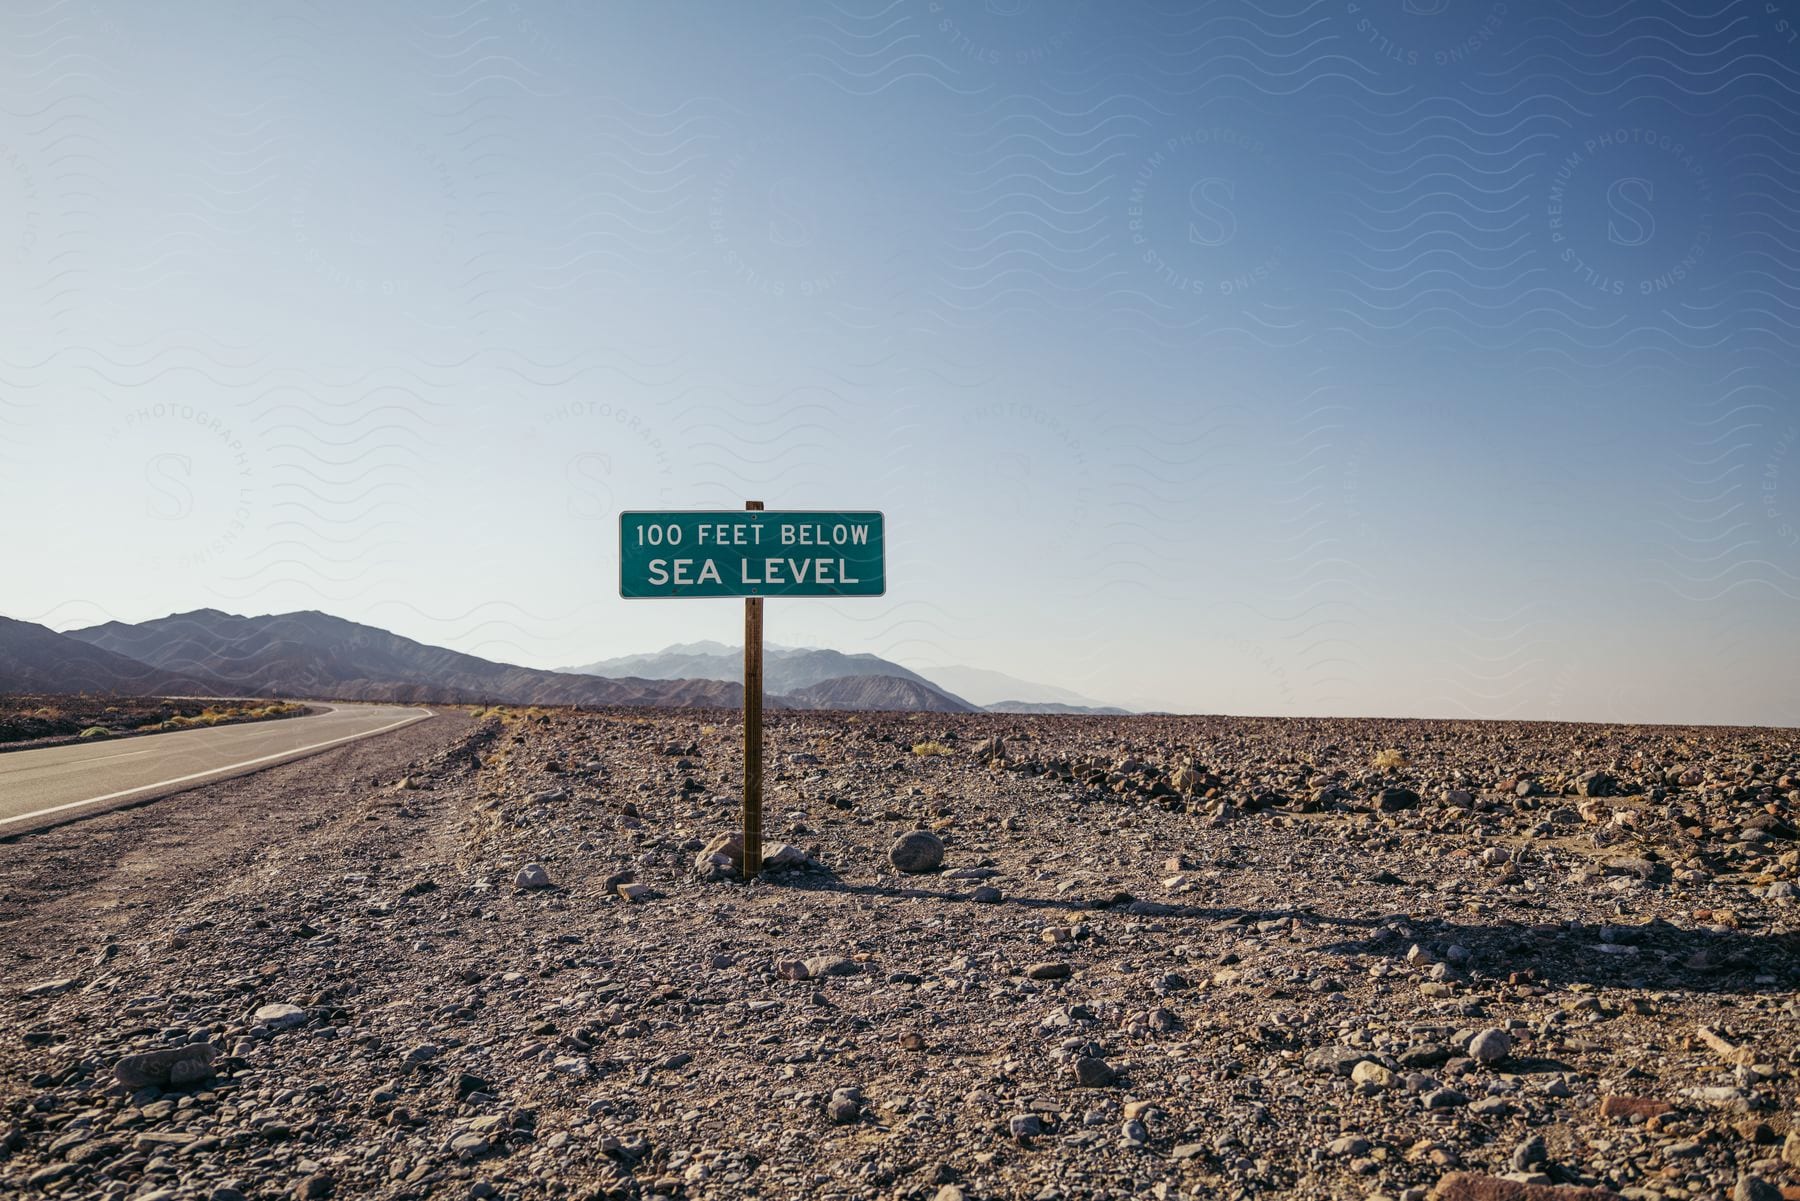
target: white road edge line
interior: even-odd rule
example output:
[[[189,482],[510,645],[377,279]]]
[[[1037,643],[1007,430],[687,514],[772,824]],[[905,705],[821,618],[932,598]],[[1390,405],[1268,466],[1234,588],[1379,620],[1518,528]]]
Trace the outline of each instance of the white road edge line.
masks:
[[[191,782],[292,756],[298,756],[314,751],[372,736],[435,716],[428,709],[420,713],[382,727],[299,748],[295,748],[226,766],[102,796],[63,804],[0,820],[1,827],[67,810],[119,799],[169,786]]]

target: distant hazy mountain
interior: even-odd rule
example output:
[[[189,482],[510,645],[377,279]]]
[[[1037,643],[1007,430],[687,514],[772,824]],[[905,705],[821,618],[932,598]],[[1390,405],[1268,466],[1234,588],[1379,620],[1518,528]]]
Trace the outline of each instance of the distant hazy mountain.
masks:
[[[122,695],[171,694],[211,696],[232,694],[235,690],[219,681],[167,671],[54,631],[41,625],[0,617],[0,693],[114,693]]]
[[[521,668],[423,644],[383,630],[312,611],[249,618],[206,609],[132,625],[115,622],[71,632],[70,637],[172,674],[199,674],[227,679],[248,694],[410,702],[496,701],[519,704],[622,704],[738,706],[742,685],[696,680],[604,679]]]
[[[959,698],[947,694],[920,680],[888,675],[854,675],[825,680],[782,697],[781,708],[872,711],[877,710],[962,713],[978,711],[976,707]]]
[[[1077,713],[1122,714],[1127,712],[1062,688],[1022,680],[996,671],[956,666],[915,671],[872,654],[849,654],[827,649],[772,646],[765,646],[765,688],[769,694],[801,695],[819,683],[855,676],[888,677],[922,685],[969,707],[1011,713]],[[673,645],[660,651],[623,656],[565,670],[614,678],[633,675],[651,679],[687,678],[737,681],[742,679],[742,648],[712,641]]]
[[[910,681],[940,691],[945,690],[916,673],[893,662],[868,654],[846,654],[835,650],[764,645],[764,682],[767,693],[794,694],[825,681],[855,676],[884,676]],[[711,641],[673,646],[657,652],[605,660],[570,670],[582,674],[614,678],[633,675],[648,679],[705,679],[741,682],[743,672],[742,649]]]
[[[1019,703],[1065,705],[1077,710],[1111,711],[1101,702],[1064,688],[1025,681],[1000,672],[956,665],[926,669],[919,673],[936,686],[984,707]]]

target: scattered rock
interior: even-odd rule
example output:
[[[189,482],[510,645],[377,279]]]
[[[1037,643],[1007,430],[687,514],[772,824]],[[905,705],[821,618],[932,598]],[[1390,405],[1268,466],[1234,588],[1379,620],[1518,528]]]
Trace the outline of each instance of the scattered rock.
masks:
[[[1081,1087],[1097,1088],[1110,1086],[1116,1082],[1116,1071],[1107,1063],[1098,1057],[1084,1056],[1074,1060],[1073,1069],[1077,1082]]]
[[[1397,812],[1417,809],[1420,801],[1418,794],[1409,788],[1390,786],[1381,789],[1376,797],[1376,808],[1382,812]]]
[[[1512,1037],[1507,1031],[1497,1028],[1487,1028],[1477,1033],[1469,1042],[1467,1049],[1469,1057],[1483,1064],[1494,1064],[1505,1060],[1512,1053]]]
[[[765,849],[762,862],[763,870],[772,872],[801,870],[809,865],[808,857],[802,849],[792,844],[781,843]]]
[[[804,961],[803,965],[807,979],[821,979],[827,977],[839,977],[855,975],[861,970],[857,963],[844,957],[827,955],[813,957]]]
[[[1304,1063],[1308,1068],[1325,1071],[1337,1076],[1351,1076],[1356,1066],[1367,1058],[1361,1051],[1339,1045],[1316,1048],[1305,1056]]]
[[[1517,1171],[1527,1171],[1545,1163],[1548,1155],[1546,1143],[1541,1135],[1533,1134],[1515,1149],[1510,1159],[1511,1166]]]
[[[928,831],[915,830],[901,836],[889,850],[889,861],[900,871],[913,874],[929,873],[940,867],[944,858],[944,845],[938,836]]]
[[[126,1056],[116,1062],[113,1069],[115,1079],[127,1089],[151,1088],[183,1088],[211,1078],[215,1075],[214,1062],[219,1050],[210,1043],[193,1043],[180,1046]]]
[[[848,1124],[856,1122],[862,1114],[862,1103],[860,1094],[851,1089],[837,1089],[832,1095],[827,1105],[828,1116],[834,1124]]]
[[[258,1024],[266,1027],[271,1030],[283,1030],[297,1027],[308,1021],[308,1013],[304,1008],[288,1003],[270,1003],[260,1007],[253,1013],[253,1020]]]
[[[1757,1175],[1751,1174],[1739,1175],[1732,1192],[1732,1201],[1783,1201],[1783,1192],[1781,1188]]]

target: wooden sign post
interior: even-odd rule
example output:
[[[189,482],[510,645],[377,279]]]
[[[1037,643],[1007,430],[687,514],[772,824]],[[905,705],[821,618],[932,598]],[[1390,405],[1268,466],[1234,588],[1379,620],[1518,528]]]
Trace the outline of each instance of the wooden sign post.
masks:
[[[759,596],[745,597],[743,702],[744,730],[743,754],[744,766],[742,805],[743,877],[747,882],[759,874],[762,860],[762,723],[763,679],[763,598]],[[748,501],[746,511],[763,511],[762,501]]]
[[[881,596],[885,591],[885,524],[881,512],[796,511],[765,512],[761,501],[749,501],[743,511],[621,512],[620,517],[621,596],[628,599],[744,597],[743,879],[755,879],[762,864],[763,598]]]

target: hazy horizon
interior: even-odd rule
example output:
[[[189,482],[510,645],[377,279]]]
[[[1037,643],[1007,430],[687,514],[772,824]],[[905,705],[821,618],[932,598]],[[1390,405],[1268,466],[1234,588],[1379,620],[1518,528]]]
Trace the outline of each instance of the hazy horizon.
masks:
[[[1608,3],[1447,6],[1441,0],[1182,6],[887,0],[771,13],[740,5],[449,4],[137,7],[107,0],[0,15],[18,70],[0,86],[0,496],[11,519],[0,613],[61,630],[209,607],[248,615],[314,609],[482,657],[547,669],[742,634],[738,603],[620,600],[617,511],[662,508],[878,509],[886,513],[888,593],[879,599],[769,601],[769,641],[880,655],[917,670],[960,663],[1069,689],[1110,705],[1181,712],[1800,725],[1800,152],[1800,50],[1790,20],[1747,0],[1703,12]]]

